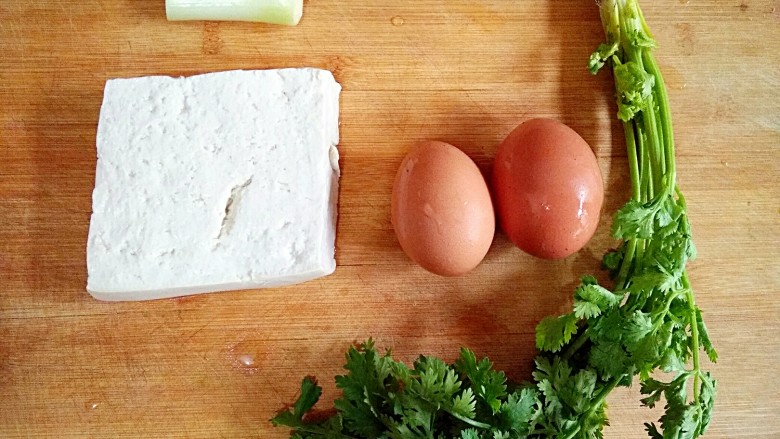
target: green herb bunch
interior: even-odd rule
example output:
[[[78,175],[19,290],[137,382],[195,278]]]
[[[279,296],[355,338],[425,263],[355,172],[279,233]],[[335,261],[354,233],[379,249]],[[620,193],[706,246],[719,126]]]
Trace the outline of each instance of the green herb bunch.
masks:
[[[459,359],[451,366],[436,358],[420,357],[411,368],[377,352],[371,340],[347,352],[346,375],[335,378],[344,395],[335,402],[336,413],[325,420],[311,421],[307,417],[322,391],[310,377],[303,380],[300,396],[291,410],[283,411],[271,421],[293,429],[293,438],[429,438],[493,439],[526,438],[601,438],[607,424],[606,397],[618,386],[630,386],[638,375],[643,405],[653,407],[664,399],[664,412],[658,423],[645,424],[649,437],[663,439],[688,439],[703,435],[711,419],[717,382],[701,366],[701,351],[714,363],[717,358],[686,272],[686,264],[696,256],[685,200],[676,182],[675,150],[669,102],[664,82],[652,52],[656,45],[636,0],[602,0],[599,6],[607,40],[591,56],[588,67],[593,74],[610,64],[615,80],[619,119],[624,127],[632,189],[631,199],[615,214],[612,232],[622,245],[604,255],[603,264],[614,280],[613,290],[600,285],[593,276],[585,276],[575,291],[572,312],[542,320],[536,328],[536,343],[540,353],[536,360],[531,382],[520,386],[508,383],[503,372],[494,371],[488,359],[478,361],[470,350],[462,349]],[[672,377],[667,382],[652,377],[659,370]]]
[[[454,437],[468,439],[529,437],[538,402],[538,391],[532,386],[510,388],[504,373],[494,370],[491,361],[484,359],[478,361],[470,350],[463,348],[457,361],[451,366],[436,358],[420,356],[411,368],[392,359],[389,351],[382,356],[375,348],[371,339],[359,346],[350,348],[347,354],[346,375],[336,377],[336,384],[343,392],[343,396],[335,401],[336,414],[322,422],[308,422],[305,417],[319,398],[322,389],[310,378],[305,378],[302,383],[300,396],[291,410],[281,412],[272,422],[294,428],[292,438],[445,438]]]

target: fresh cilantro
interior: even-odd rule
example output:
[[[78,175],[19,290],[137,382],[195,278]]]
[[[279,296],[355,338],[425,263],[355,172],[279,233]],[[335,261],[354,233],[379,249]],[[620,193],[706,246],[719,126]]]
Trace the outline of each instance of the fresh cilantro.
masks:
[[[525,438],[533,430],[533,417],[539,401],[536,392],[527,386],[508,393],[504,374],[495,370],[488,359],[477,360],[473,352],[463,349],[457,361],[450,365],[437,358],[422,356],[415,361],[412,368],[393,360],[388,353],[380,356],[371,339],[363,344],[350,348],[347,354],[346,375],[337,377],[337,386],[343,394],[335,403],[338,414],[323,421],[307,420],[305,414],[313,409],[322,391],[311,378],[306,378],[301,385],[301,394],[292,408],[279,413],[272,421],[276,425],[292,428],[292,437],[307,438],[435,438],[441,437],[492,438]]]
[[[302,380],[300,395],[294,404],[291,410],[287,410],[279,413],[273,420],[274,424],[279,425],[284,425],[293,427],[303,425],[303,417],[316,403],[319,399],[322,391],[321,387],[317,385],[313,378],[307,377]]]
[[[612,378],[621,376],[623,374],[630,363],[630,359],[619,343],[595,343],[590,352],[589,361],[589,365],[600,373],[603,378],[608,380]]]
[[[613,68],[616,80],[616,86],[619,91],[620,98],[618,101],[618,117],[622,122],[627,122],[633,119],[637,114],[642,113],[653,105],[652,94],[655,83],[655,78],[651,75],[641,66],[637,62],[631,61],[624,63],[617,62]]]
[[[536,340],[537,348],[543,351],[557,352],[567,343],[569,342],[578,329],[577,325],[578,319],[574,314],[569,314],[557,317],[547,316],[538,325],[536,329]]]
[[[637,309],[635,312],[628,317],[625,322],[623,339],[629,348],[637,346],[636,344],[643,340],[654,329],[652,319],[650,315]]]
[[[612,228],[613,236],[620,239],[629,239],[633,238],[648,239],[652,237],[654,229],[654,223],[659,207],[652,204],[646,205],[640,204],[640,202],[632,199],[625,204],[617,213]]]
[[[706,326],[704,323],[701,313],[701,310],[697,308],[696,311],[696,318],[698,329],[698,334],[701,346],[707,354],[711,362],[717,362],[718,355],[710,340]]]
[[[610,58],[616,54],[619,48],[619,44],[615,42],[609,45],[607,44],[601,44],[595,52],[590,57],[588,65],[588,69],[592,74],[596,74],[610,59]]]
[[[508,395],[505,401],[502,402],[499,417],[501,421],[499,425],[506,431],[522,436],[530,433],[531,425],[528,421],[533,419],[536,409],[536,405],[538,401],[536,392],[530,388],[525,388]]]
[[[604,268],[608,270],[610,274],[613,278],[618,274],[618,271],[622,263],[624,257],[625,247],[621,245],[621,247],[615,250],[610,251],[605,254],[602,260],[602,264]]]
[[[477,395],[489,406],[493,414],[498,413],[502,405],[501,399],[506,396],[506,377],[504,373],[493,370],[493,364],[486,358],[478,362],[474,354],[467,349],[461,349],[461,353],[460,358],[456,361],[455,366],[460,373],[465,376],[473,383],[481,383],[476,390]]]
[[[622,295],[614,293],[598,284],[595,279],[589,276],[583,277],[581,285],[575,290],[574,314],[577,319],[585,319],[597,317],[603,313],[615,307],[619,304],[623,297]]]
[[[701,381],[701,385],[699,394],[700,398],[697,402],[699,405],[701,412],[701,418],[697,436],[705,433],[706,430],[712,418],[716,393],[716,381],[712,379],[711,374],[707,372],[700,375]]]

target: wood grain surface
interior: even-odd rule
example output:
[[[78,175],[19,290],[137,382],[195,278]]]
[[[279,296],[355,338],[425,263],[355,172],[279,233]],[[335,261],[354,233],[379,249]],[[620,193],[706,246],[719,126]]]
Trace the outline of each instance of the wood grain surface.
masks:
[[[534,354],[533,328],[543,316],[567,309],[577,277],[597,270],[600,254],[615,243],[609,236],[610,216],[628,196],[627,166],[613,101],[610,75],[590,76],[585,69],[587,57],[603,38],[597,8],[590,0],[487,0],[307,1],[302,24],[294,28],[242,23],[165,22],[163,0],[3,0],[0,4],[0,437],[103,438],[285,438],[287,431],[271,427],[267,419],[294,398],[302,376],[316,374],[325,389],[324,404],[337,396],[332,376],[340,372],[345,348],[370,336],[408,362],[422,352],[452,360],[462,344],[488,356],[514,380],[527,379]],[[96,122],[106,79],[151,74],[187,75],[235,68],[255,69],[299,66],[328,67],[343,85],[341,117],[341,183],[336,272],[327,278],[288,288],[225,293],[144,303],[100,303],[86,293],[85,249],[94,179]],[[691,265],[691,279],[722,360],[711,369],[721,385],[709,438],[780,438],[780,334],[780,2],[773,0],[645,0],[642,7],[660,45],[657,56],[669,85],[678,145],[679,180],[688,200],[700,258]],[[555,117],[576,129],[593,146],[606,179],[607,201],[599,232],[585,250],[563,261],[547,262],[525,256],[499,233],[484,263],[468,276],[448,280],[431,275],[411,263],[400,250],[388,219],[392,177],[409,144],[419,139],[441,139],[463,148],[487,173],[498,143],[516,124],[530,117]],[[639,407],[637,387],[616,392],[610,399],[608,439],[643,437],[642,422],[659,414]]]

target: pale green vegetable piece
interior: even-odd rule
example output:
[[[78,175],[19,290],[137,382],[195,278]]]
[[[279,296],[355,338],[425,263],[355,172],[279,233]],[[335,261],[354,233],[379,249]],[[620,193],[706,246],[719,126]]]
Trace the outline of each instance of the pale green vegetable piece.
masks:
[[[239,21],[260,22],[294,26],[300,21],[303,10],[303,0],[166,0],[166,9],[167,19],[171,21],[196,20]]]

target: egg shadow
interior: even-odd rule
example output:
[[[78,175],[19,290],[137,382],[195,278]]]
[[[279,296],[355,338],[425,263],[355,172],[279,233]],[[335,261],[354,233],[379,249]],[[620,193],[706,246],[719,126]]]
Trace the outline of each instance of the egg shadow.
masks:
[[[394,346],[395,350],[409,353],[410,348],[426,355],[436,355],[450,362],[456,358],[460,347],[472,348],[478,358],[489,357],[497,370],[503,370],[512,381],[521,382],[529,379],[537,351],[535,345],[535,327],[546,316],[570,312],[573,292],[580,280],[570,274],[591,272],[597,260],[589,255],[556,261],[542,260],[526,254],[513,246],[503,235],[498,235],[494,244],[501,256],[502,262],[484,263],[467,275],[456,278],[442,278],[432,274],[428,274],[431,290],[445,292],[427,299],[431,306],[408,310],[405,314],[406,318],[395,331],[406,336],[403,341],[407,346]]]

